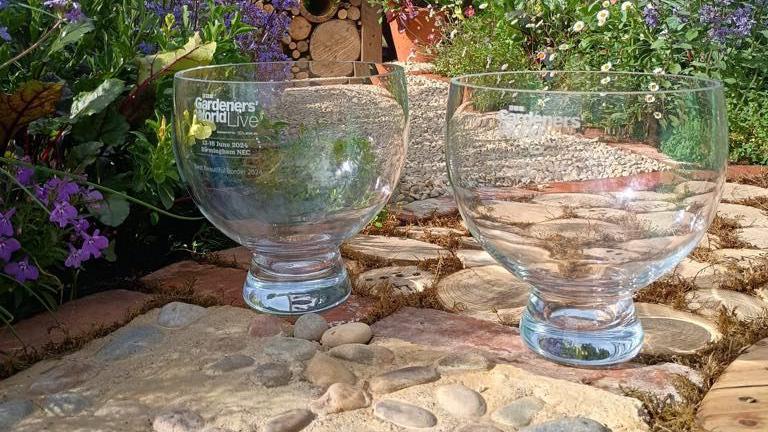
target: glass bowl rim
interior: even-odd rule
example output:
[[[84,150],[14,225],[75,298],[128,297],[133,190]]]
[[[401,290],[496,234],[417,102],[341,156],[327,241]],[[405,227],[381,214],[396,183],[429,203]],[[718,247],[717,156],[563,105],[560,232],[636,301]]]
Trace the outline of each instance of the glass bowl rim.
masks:
[[[481,73],[459,75],[450,79],[450,87],[460,87],[486,90],[507,91],[511,92],[535,94],[588,95],[636,95],[659,94],[677,94],[713,91],[724,89],[721,81],[712,79],[676,74],[659,74],[648,72],[615,71],[561,70],[515,70],[513,71],[487,72]],[[549,73],[571,75],[583,74],[588,75],[596,75],[605,77],[616,76],[627,76],[664,78],[693,83],[700,83],[700,85],[682,89],[635,90],[625,91],[607,90],[603,91],[593,90],[554,90],[532,89],[518,89],[511,87],[504,87],[480,85],[465,81],[481,77],[504,76],[518,76]]]
[[[263,81],[253,80],[249,81],[217,79],[209,79],[190,77],[184,75],[204,70],[211,70],[229,67],[241,67],[259,65],[294,65],[299,61],[293,60],[286,60],[284,61],[258,62],[252,62],[232,63],[211,65],[199,66],[179,71],[174,74],[174,80],[203,83],[228,84],[238,84],[265,85],[283,82],[299,81],[306,82],[320,82],[333,80],[336,81],[347,78],[356,78],[353,76],[312,77],[298,80],[294,78],[283,81]],[[400,73],[405,74],[405,69],[402,65],[398,65],[390,62],[345,61],[330,60],[307,60],[306,63],[311,64],[311,63],[342,64],[384,66],[388,68],[387,72],[371,76],[378,77],[385,77]]]

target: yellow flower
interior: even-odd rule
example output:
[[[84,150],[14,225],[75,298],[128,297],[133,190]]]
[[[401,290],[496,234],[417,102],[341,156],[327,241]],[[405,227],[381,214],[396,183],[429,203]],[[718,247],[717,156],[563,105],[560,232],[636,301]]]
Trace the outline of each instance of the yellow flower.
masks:
[[[585,23],[582,21],[578,21],[574,24],[573,29],[575,32],[579,32],[583,30],[585,26]]]
[[[653,82],[651,83],[650,83],[648,87],[650,91],[655,92],[659,90],[659,87],[657,83]]]
[[[649,94],[645,96],[645,101],[648,103],[652,103],[656,100],[654,95]]]
[[[215,123],[204,120],[198,120],[196,112],[193,114],[190,120],[188,111],[184,113],[184,122],[190,125],[186,136],[187,144],[194,144],[196,139],[200,140],[209,138],[216,129]]]

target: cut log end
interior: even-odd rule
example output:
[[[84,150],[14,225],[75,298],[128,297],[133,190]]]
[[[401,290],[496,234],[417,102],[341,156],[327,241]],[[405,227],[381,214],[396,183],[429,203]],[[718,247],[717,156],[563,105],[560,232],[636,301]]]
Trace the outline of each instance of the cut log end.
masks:
[[[339,0],[308,0],[300,2],[300,14],[308,20],[315,23],[322,23],[327,21],[334,17],[339,6]]]

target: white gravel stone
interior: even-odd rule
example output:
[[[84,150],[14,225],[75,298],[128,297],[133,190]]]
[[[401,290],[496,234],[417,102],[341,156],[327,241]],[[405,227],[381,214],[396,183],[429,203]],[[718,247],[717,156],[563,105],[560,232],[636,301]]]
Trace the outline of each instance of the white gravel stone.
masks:
[[[438,387],[435,391],[435,397],[439,405],[452,416],[461,418],[474,417],[479,417],[485,414],[486,410],[486,403],[482,396],[477,392],[461,384],[449,384]]]
[[[158,325],[168,328],[180,328],[188,326],[206,314],[206,308],[196,305],[178,302],[171,302],[162,307],[158,319]]]
[[[390,422],[396,425],[407,428],[428,428],[437,425],[437,418],[429,411],[423,408],[403,402],[394,400],[381,400],[374,405],[374,416]]]
[[[296,338],[315,341],[319,341],[323,334],[328,328],[328,323],[323,317],[315,313],[308,313],[299,317],[295,323],[293,330],[293,336]]]
[[[371,328],[367,324],[358,322],[343,324],[330,328],[322,334],[321,342],[324,347],[331,348],[341,345],[355,343],[365,344],[369,342],[373,335]]]

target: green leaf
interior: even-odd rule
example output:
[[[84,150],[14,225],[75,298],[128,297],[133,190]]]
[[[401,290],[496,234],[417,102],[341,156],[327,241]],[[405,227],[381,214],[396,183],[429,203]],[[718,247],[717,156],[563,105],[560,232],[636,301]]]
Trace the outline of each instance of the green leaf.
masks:
[[[696,29],[689,29],[685,34],[685,39],[689,42],[695,40],[698,35],[698,30]]]
[[[737,83],[737,80],[734,78],[726,78],[722,81],[728,84],[732,85]]]
[[[693,49],[693,47],[691,44],[687,43],[678,43],[673,45],[676,48],[688,50]]]
[[[139,67],[138,82],[142,83],[151,78],[154,79],[166,74],[194,67],[211,64],[210,63],[216,50],[216,42],[202,43],[199,33],[195,33],[183,47],[175,50],[162,52],[155,54],[137,58],[136,61]]]
[[[115,227],[120,225],[128,217],[130,210],[130,204],[123,198],[118,196],[112,195],[99,203],[99,207],[93,210],[94,214],[98,217],[99,221],[105,225]]]
[[[768,38],[768,30],[763,30],[758,33],[760,33],[767,38]]]
[[[115,246],[115,244],[116,240],[112,239],[114,240],[109,241],[108,247],[104,250],[102,252],[104,257],[106,261],[111,262],[115,262],[117,258],[115,251],[116,244]]]
[[[82,119],[73,126],[72,133],[72,137],[81,142],[94,141],[99,141],[108,146],[116,147],[122,145],[125,141],[130,126],[123,116],[114,108],[110,108],[90,117]]]
[[[659,49],[665,46],[666,44],[666,40],[664,39],[658,39],[652,43],[651,46],[652,49]]]
[[[81,172],[95,161],[103,145],[101,142],[95,141],[90,141],[72,147],[69,153],[68,161],[73,168],[75,172]]]
[[[112,78],[106,80],[95,89],[89,92],[80,92],[74,99],[71,109],[70,117],[74,119],[80,116],[89,116],[101,112],[115,100],[123,91],[125,87],[122,80]]]
[[[669,66],[669,73],[674,74],[678,74],[680,73],[682,69],[680,65],[678,64],[673,64]]]
[[[57,39],[55,39],[50,48],[49,54],[52,54],[61,50],[68,45],[77,42],[86,34],[96,29],[91,19],[85,19],[77,22],[71,22],[66,25]]]

